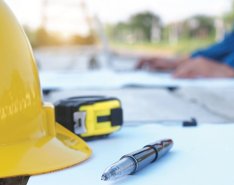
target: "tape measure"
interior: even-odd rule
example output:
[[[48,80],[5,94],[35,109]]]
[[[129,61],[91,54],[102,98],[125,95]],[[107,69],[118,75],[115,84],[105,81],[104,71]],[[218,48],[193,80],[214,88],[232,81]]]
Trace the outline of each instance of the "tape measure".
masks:
[[[94,138],[106,136],[120,129],[123,123],[123,111],[121,107],[121,103],[119,99],[113,97],[97,96],[82,96],[78,97],[73,97],[61,100],[55,103],[55,113],[56,121],[62,125],[76,134],[86,139],[94,139]]]

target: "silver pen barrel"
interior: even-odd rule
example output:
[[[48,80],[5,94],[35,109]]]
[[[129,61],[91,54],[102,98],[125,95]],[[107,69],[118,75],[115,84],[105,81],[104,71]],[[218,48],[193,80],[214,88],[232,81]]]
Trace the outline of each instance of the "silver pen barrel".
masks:
[[[102,176],[102,180],[112,180],[120,177],[125,175],[132,174],[140,170],[149,164],[156,161],[156,160],[160,158],[165,154],[171,149],[173,145],[173,141],[170,139],[164,139],[166,140],[161,140],[147,145],[141,149],[131,153],[123,156],[119,161],[115,163],[105,170],[105,171]]]
[[[152,143],[150,144],[145,146],[144,148],[148,147],[150,148],[154,148],[157,152],[157,156],[156,160],[160,158],[166,154],[173,146],[173,141],[170,139],[166,139],[158,141],[154,143]]]
[[[149,144],[145,146],[141,149],[134,152],[126,155],[121,158],[128,157],[130,157],[135,161],[136,165],[136,169],[131,173],[135,173],[135,172],[140,170],[149,164],[156,161],[156,160],[160,158],[164,155],[171,149],[173,145],[173,141],[170,139],[166,139],[164,140],[156,141],[156,142]]]

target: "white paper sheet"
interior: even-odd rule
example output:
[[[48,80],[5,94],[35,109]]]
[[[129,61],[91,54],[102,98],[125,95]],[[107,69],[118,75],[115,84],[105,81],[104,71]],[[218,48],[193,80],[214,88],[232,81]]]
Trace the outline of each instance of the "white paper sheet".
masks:
[[[35,176],[30,178],[28,185],[103,185],[115,184],[122,185],[170,185],[174,184],[179,185],[222,185],[220,184],[230,185],[234,185],[234,157],[234,124],[220,125],[212,125],[206,124],[201,126],[190,128],[185,128],[177,126],[173,127],[169,127],[157,125],[148,124],[146,125],[131,127],[125,127],[120,131],[105,139],[89,142],[90,147],[93,149],[93,156],[87,161],[81,164],[71,168],[53,173]],[[117,160],[123,155],[140,148],[149,143],[162,138],[172,138],[174,141],[174,146],[171,152],[155,163],[151,164],[134,175],[127,176],[116,181],[110,182],[104,182],[100,180],[101,175],[105,168]]]
[[[225,79],[220,78],[212,79],[197,79],[193,80],[187,79],[177,79],[173,78],[170,74],[164,73],[151,73],[142,71],[136,72],[132,71],[126,72],[116,72],[109,70],[97,70],[99,71],[84,72],[80,72],[52,71],[44,71],[40,72],[40,76],[41,84],[43,89],[113,89],[132,86],[147,87],[234,87],[234,79],[229,78]]]
[[[46,96],[46,101],[54,103],[58,101],[69,97],[82,96],[86,96],[99,95],[116,97],[121,100],[121,104],[124,111],[124,121],[128,123],[130,122],[134,124],[136,121],[145,123],[163,120],[189,120],[193,117],[199,122],[226,122],[230,121],[227,117],[223,117],[222,114],[217,114],[221,111],[213,111],[207,110],[205,104],[200,105],[195,103],[191,101],[185,101],[182,96],[176,95],[164,89],[153,88],[147,89],[140,89],[124,88],[126,89],[102,90],[64,90],[53,92],[48,96]],[[226,110],[231,107],[226,100],[226,106],[221,104],[222,99],[217,97],[214,100],[214,104],[216,103],[217,110],[219,106],[219,110]],[[204,99],[209,99],[208,94],[206,96],[202,95]],[[228,93],[220,93],[220,98],[222,95]],[[231,113],[234,107],[228,111]],[[213,91],[218,89],[216,87]],[[234,101],[234,95],[232,100]]]

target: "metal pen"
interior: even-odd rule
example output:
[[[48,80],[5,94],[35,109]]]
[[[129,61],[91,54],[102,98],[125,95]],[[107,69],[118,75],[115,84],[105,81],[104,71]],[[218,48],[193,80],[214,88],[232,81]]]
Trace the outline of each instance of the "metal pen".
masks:
[[[101,180],[107,181],[108,180],[114,180],[120,177],[127,175],[133,174],[136,172],[140,170],[149,164],[152,163],[156,161],[164,155],[171,149],[173,145],[173,141],[170,139],[163,139],[165,140],[160,140],[145,146],[141,149],[126,155],[120,158],[120,160],[113,164],[109,167],[106,169],[102,175]]]

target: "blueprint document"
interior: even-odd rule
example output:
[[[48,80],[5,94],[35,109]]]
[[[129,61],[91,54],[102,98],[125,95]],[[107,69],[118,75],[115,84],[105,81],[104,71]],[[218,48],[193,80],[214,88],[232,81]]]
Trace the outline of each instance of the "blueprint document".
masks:
[[[163,87],[167,88],[186,87],[234,87],[234,79],[230,78],[219,78],[211,79],[207,78],[191,79],[175,79],[168,73],[147,72],[143,71],[133,71],[119,72],[108,70],[98,70],[94,71],[90,71],[86,72],[77,71],[43,71],[39,72],[42,89],[117,89],[127,87]]]
[[[144,124],[139,126],[125,126],[120,131],[115,133],[104,139],[87,142],[94,152],[91,158],[80,164],[67,169],[52,173],[30,177],[28,185],[174,185],[233,185],[234,179],[233,170],[234,172],[234,163],[233,159],[234,153],[234,137],[233,132],[234,128],[234,124],[203,124],[197,127],[184,128],[180,126],[165,126],[153,124]],[[101,176],[106,167],[119,160],[122,155],[132,152],[154,141],[167,138],[171,138],[175,142],[171,151],[162,158],[139,171],[135,174],[126,176],[116,181],[101,181]]]

